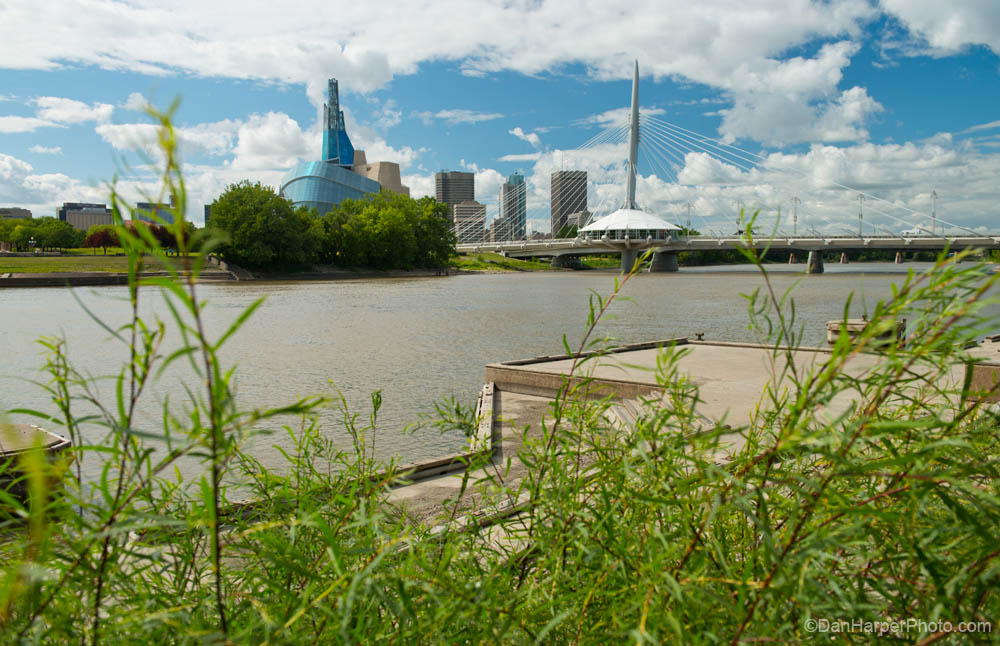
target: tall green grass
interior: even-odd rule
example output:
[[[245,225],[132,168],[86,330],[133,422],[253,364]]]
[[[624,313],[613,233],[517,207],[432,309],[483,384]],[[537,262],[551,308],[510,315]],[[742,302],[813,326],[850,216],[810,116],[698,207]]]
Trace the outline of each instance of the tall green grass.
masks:
[[[151,236],[134,237],[120,226],[130,277],[131,321],[106,327],[130,352],[109,401],[98,396],[92,376],[68,363],[64,340],[45,339],[50,411],[26,411],[75,440],[70,460],[27,459],[20,467],[31,493],[26,503],[2,493],[4,546],[0,590],[0,633],[5,644],[231,643],[235,644],[420,643],[811,643],[815,642],[996,643],[997,632],[956,634],[941,629],[967,621],[995,622],[1000,615],[997,527],[999,523],[997,421],[962,384],[945,379],[954,364],[970,361],[962,349],[995,323],[988,315],[990,278],[982,267],[942,261],[929,274],[911,275],[869,315],[873,324],[855,343],[841,336],[826,362],[799,369],[789,360],[802,335],[790,296],[766,288],[747,296],[749,322],[770,349],[771,379],[749,428],[711,427],[697,415],[698,389],[676,368],[684,346],[663,350],[655,377],[664,390],[631,427],[608,422],[611,401],[583,397],[587,382],[568,384],[552,404],[540,433],[527,439],[518,457],[530,468],[523,482],[508,482],[503,466],[466,471],[462,488],[493,488],[520,502],[516,512],[464,523],[456,505],[441,508],[454,521],[432,529],[410,521],[387,502],[394,470],[370,459],[380,398],[374,395],[369,418],[345,414],[355,447],[345,453],[326,440],[313,415],[323,398],[308,398],[271,410],[244,410],[232,392],[233,369],[220,364],[219,352],[260,303],[247,308],[219,337],[206,334],[196,279],[203,255],[184,273]],[[136,412],[149,401],[150,384],[173,362],[188,362],[197,375],[182,406],[165,404],[156,429],[139,423]],[[157,115],[166,165],[159,203],[175,203],[180,228],[186,195],[168,115]],[[876,367],[851,377],[842,367],[876,343],[876,336],[902,317],[910,323],[906,346],[885,348]],[[249,438],[271,428],[293,440],[283,469],[267,469],[243,450]],[[593,334],[628,276],[606,298],[593,295],[586,337],[570,350],[599,350],[578,362],[599,360],[603,342]],[[816,621],[915,622],[910,632],[811,632]],[[143,319],[139,305],[152,289],[165,295],[170,317]],[[143,252],[172,269],[170,278],[138,279]],[[97,459],[104,467],[95,481],[82,482],[78,464]],[[475,425],[467,410],[456,406],[442,425]],[[177,467],[181,458],[198,460],[201,471],[185,478]],[[828,403],[849,394],[850,404],[842,413],[828,414]],[[165,350],[167,329],[180,333],[181,346]],[[105,429],[100,438],[80,431],[87,424]],[[113,191],[117,224],[126,207]],[[202,255],[211,251],[216,241],[200,239]],[[743,448],[727,456],[735,434]]]

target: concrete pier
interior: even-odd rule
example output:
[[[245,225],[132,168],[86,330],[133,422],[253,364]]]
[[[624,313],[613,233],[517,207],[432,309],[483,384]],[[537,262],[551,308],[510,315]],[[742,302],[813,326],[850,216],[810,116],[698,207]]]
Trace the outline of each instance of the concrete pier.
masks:
[[[846,252],[842,252],[840,258],[840,264],[848,264],[849,262]]]
[[[895,264],[902,264],[903,262],[903,257],[902,252],[897,251],[896,255],[895,256]]]
[[[677,252],[657,252],[653,254],[649,272],[677,272],[679,269]]]
[[[622,273],[627,273],[631,272],[638,257],[638,251],[635,249],[623,249],[621,252],[621,269]]]
[[[581,269],[583,268],[583,264],[581,258],[577,256],[561,255],[557,255],[552,258],[551,265],[554,268]]]
[[[808,274],[820,274],[824,273],[824,268],[822,256],[822,253],[818,251],[809,251],[806,272]]]
[[[392,490],[388,502],[413,521],[440,528],[441,524],[487,526],[516,516],[525,504],[521,483],[530,469],[518,458],[522,443],[541,439],[543,425],[552,424],[552,402],[567,385],[574,386],[577,399],[611,399],[604,416],[610,427],[626,431],[641,416],[671,402],[657,376],[662,347],[681,346],[687,352],[676,361],[677,375],[698,388],[696,423],[703,431],[721,430],[723,442],[718,458],[721,464],[742,447],[744,439],[739,429],[748,425],[768,401],[762,394],[773,377],[772,369],[781,375],[787,362],[794,363],[799,374],[823,364],[831,355],[826,348],[803,348],[775,356],[773,348],[751,344],[700,341],[681,338],[628,345],[575,359],[569,355],[546,356],[488,364],[477,410],[478,430],[469,453],[406,467],[415,483]],[[1000,400],[1000,343],[987,342],[969,352],[981,362],[968,365],[957,363],[949,371],[936,377],[943,388],[988,402]],[[861,377],[885,358],[878,353],[859,353],[850,357],[841,369],[845,374]],[[824,405],[822,413],[832,422],[856,404],[854,391],[846,389]],[[469,477],[477,486],[465,486],[463,479],[464,465],[477,454],[487,463]],[[503,472],[502,483],[487,474]],[[963,392],[964,382],[972,386]],[[457,504],[457,515],[450,505]]]
[[[789,256],[788,264],[795,264],[797,263],[797,259],[795,253],[790,253]]]

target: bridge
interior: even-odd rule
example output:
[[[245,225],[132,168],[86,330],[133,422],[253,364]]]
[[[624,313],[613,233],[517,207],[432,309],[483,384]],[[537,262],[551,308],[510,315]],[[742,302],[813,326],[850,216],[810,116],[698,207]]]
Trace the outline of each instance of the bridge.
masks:
[[[751,237],[735,236],[680,236],[675,240],[664,241],[648,240],[609,240],[602,237],[587,237],[466,244],[457,245],[458,253],[473,253],[494,252],[511,258],[551,258],[554,266],[572,267],[576,264],[573,259],[586,255],[621,253],[624,247],[640,252],[653,251],[654,257],[653,270],[665,271],[677,270],[656,268],[656,254],[674,254],[684,251],[716,251],[729,248],[754,248],[761,252],[766,249],[808,253],[808,273],[823,273],[822,252],[866,249],[939,251],[946,248],[956,251],[971,249],[1000,249],[1000,236],[916,236],[912,237],[884,235],[870,236]]]
[[[459,229],[459,253],[495,252],[514,258],[551,258],[554,266],[578,267],[581,255],[620,253],[622,271],[631,270],[639,253],[652,251],[651,271],[678,271],[677,253],[685,251],[710,251],[746,247],[808,253],[808,273],[822,273],[822,252],[868,249],[897,250],[929,250],[1000,249],[1000,234],[977,232],[939,218],[936,208],[937,193],[931,192],[931,215],[833,181],[818,188],[827,198],[841,200],[846,196],[858,200],[857,234],[840,235],[821,232],[810,226],[808,235],[797,234],[799,208],[808,204],[797,197],[792,198],[792,217],[783,219],[779,204],[773,228],[766,220],[774,214],[765,207],[744,208],[743,200],[735,201],[738,230],[753,228],[754,235],[724,235],[709,227],[710,235],[678,235],[692,231],[690,202],[685,230],[658,215],[642,211],[635,203],[640,120],[638,96],[638,62],[634,65],[631,108],[628,123],[613,134],[601,133],[582,147],[590,157],[613,136],[629,137],[624,177],[625,201],[616,212],[581,223],[575,238],[527,239],[522,225],[519,233],[511,234],[512,229],[496,231],[497,224],[504,225],[506,218],[494,219],[490,242]],[[659,146],[674,159],[659,164],[659,170],[643,178],[646,184],[673,173],[674,187],[681,188],[681,176],[691,160],[718,166],[720,175],[746,175],[724,188],[745,189],[754,172],[767,167],[765,157],[643,115],[645,148]],[[833,206],[818,199],[809,202],[809,220],[813,225],[825,220],[824,228],[852,232],[853,226],[847,229],[843,206]],[[751,210],[761,214],[752,225],[744,222],[744,213]],[[721,193],[717,184],[707,187],[702,193],[733,195],[740,193]],[[605,183],[597,193],[606,199],[612,184]],[[896,217],[892,211],[902,207],[911,218]],[[796,232],[789,236],[784,229],[789,220]],[[885,223],[895,227],[906,226],[907,230],[896,234]],[[514,205],[499,204],[501,216]],[[868,201],[868,220],[864,219],[865,202]],[[660,210],[677,211],[672,205]]]

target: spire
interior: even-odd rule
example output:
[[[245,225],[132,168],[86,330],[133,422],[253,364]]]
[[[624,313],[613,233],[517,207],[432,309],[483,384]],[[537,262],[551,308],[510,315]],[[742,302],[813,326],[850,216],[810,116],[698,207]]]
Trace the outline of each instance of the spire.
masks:
[[[635,59],[632,92],[632,98],[630,118],[630,132],[629,155],[627,163],[626,197],[623,209],[639,209],[635,201],[636,167],[639,133],[639,123],[638,82],[639,76],[638,63]]]

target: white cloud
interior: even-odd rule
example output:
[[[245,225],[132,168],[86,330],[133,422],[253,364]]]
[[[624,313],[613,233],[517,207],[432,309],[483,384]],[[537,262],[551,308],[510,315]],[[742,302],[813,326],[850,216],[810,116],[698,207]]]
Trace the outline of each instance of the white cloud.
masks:
[[[537,161],[541,158],[542,154],[541,152],[534,152],[536,153],[514,154],[504,155],[498,158],[497,161],[506,162],[531,161]]]
[[[130,110],[143,112],[149,106],[149,102],[141,93],[135,92],[131,92],[121,107]]]
[[[967,134],[980,131],[1000,128],[1000,120],[994,121],[969,127],[956,134]]]
[[[603,112],[591,115],[573,122],[573,125],[583,126],[588,125],[595,125],[606,128],[610,128],[627,127],[630,117],[631,108],[628,106],[610,109]],[[642,107],[640,114],[640,123],[645,117],[665,114],[665,110],[661,108],[650,108]]]
[[[8,134],[33,132],[35,129],[46,127],[65,127],[59,124],[47,120],[34,117],[12,116],[0,116],[0,133]]]
[[[446,109],[433,113],[427,111],[421,112],[415,112],[413,116],[421,119],[425,124],[429,125],[432,119],[437,119],[442,120],[450,124],[472,124],[502,118],[504,115],[500,113],[488,113],[480,112],[464,109]]]
[[[101,103],[88,104],[72,99],[46,96],[33,98],[30,103],[37,105],[37,116],[41,119],[54,122],[72,124],[93,121],[104,123],[109,121],[113,111],[113,105]]]
[[[62,148],[59,146],[50,147],[46,147],[39,145],[33,145],[28,151],[40,154],[46,154],[57,155],[62,153]]]
[[[66,201],[106,201],[107,195],[103,189],[92,187],[60,173],[37,174],[31,165],[10,155],[0,153],[0,203],[13,204],[31,209],[35,217],[49,214],[54,215],[56,206]]]
[[[911,43],[907,53],[943,56],[956,53],[971,45],[984,45],[1000,55],[1000,4],[989,0],[951,0],[945,3],[932,0],[880,0],[881,8],[896,17],[910,32],[917,42]]]
[[[284,113],[270,112],[264,115],[253,114],[248,121],[239,125],[236,133],[237,143],[232,151],[235,155],[230,168],[244,170],[260,170],[289,168],[312,152],[314,156],[319,151],[319,146],[311,146],[310,138],[299,126],[297,122]]]
[[[540,138],[536,132],[528,133],[524,132],[521,127],[515,127],[514,129],[507,131],[519,139],[528,143],[536,149],[540,147]]]

